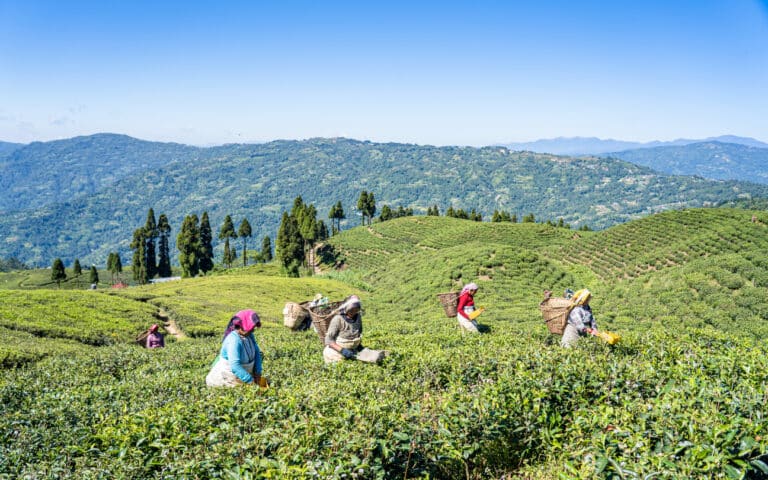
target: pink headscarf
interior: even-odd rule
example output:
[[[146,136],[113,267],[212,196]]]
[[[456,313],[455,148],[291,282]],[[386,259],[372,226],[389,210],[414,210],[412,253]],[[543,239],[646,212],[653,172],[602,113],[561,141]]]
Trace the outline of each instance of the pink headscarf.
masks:
[[[473,283],[468,283],[470,284],[467,284],[462,288],[461,293],[462,295],[467,292],[471,290],[478,290],[478,288],[477,284]]]
[[[149,329],[150,334],[151,333],[154,333],[158,331],[159,327],[157,324],[153,324]]]
[[[260,328],[261,324],[260,319],[258,315],[255,311],[249,309],[237,312],[235,320],[233,321],[232,325],[236,327],[238,326],[247,332],[251,331],[255,328]]]

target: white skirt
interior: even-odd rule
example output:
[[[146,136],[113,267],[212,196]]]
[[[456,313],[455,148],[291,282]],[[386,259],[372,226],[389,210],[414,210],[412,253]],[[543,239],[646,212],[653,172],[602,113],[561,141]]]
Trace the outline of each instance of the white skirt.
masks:
[[[233,372],[230,364],[227,360],[220,356],[215,363],[206,377],[206,385],[213,387],[217,387],[221,386],[232,387],[245,384]],[[250,374],[255,377],[253,369],[254,369],[255,362],[251,362],[251,363],[243,365],[243,368]]]

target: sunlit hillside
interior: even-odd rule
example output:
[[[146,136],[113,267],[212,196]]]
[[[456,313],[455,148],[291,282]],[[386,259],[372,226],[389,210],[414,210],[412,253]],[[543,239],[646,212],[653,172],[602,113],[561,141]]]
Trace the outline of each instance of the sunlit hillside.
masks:
[[[0,291],[0,355],[4,368],[0,373],[0,477],[159,478],[757,478],[768,473],[768,424],[765,419],[768,348],[765,344],[768,278],[764,219],[758,211],[697,209],[656,215],[598,232],[580,232],[546,225],[474,222],[442,217],[407,217],[342,232],[322,247],[322,274],[297,279],[283,277],[273,265],[236,269],[212,276],[116,290],[74,291],[52,289]],[[318,292],[336,300],[355,292],[364,301],[364,344],[391,353],[379,367],[351,361],[332,366],[323,365],[320,340],[314,331],[292,332],[282,326],[281,310],[286,301],[305,301]],[[261,313],[265,325],[256,332],[272,387],[263,392],[245,387],[222,391],[205,387],[204,378],[219,349],[224,326],[234,311],[252,307]],[[560,293],[568,287],[592,289],[598,325],[623,337],[614,347],[588,336],[575,349],[562,349],[546,329],[537,308],[544,288]],[[454,318],[447,318],[435,296],[473,280],[480,285],[476,303],[488,307],[479,320],[487,332],[476,336],[461,333]],[[154,321],[180,330],[164,350],[148,351],[131,343],[133,336]]]

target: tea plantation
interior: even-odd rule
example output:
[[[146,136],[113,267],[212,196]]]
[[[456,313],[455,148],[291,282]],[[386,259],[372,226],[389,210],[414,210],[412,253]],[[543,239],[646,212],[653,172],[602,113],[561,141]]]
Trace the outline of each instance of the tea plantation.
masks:
[[[579,479],[764,478],[768,473],[767,387],[768,229],[759,212],[733,209],[701,209],[664,213],[599,232],[580,232],[538,224],[488,224],[441,217],[408,217],[343,232],[324,246],[325,274],[299,279],[284,278],[273,266],[239,269],[207,277],[111,291],[45,290],[0,290],[0,478],[226,478],[462,478]],[[313,331],[291,332],[282,326],[281,310],[286,301],[305,301],[319,291],[334,300],[356,293],[364,303],[365,345],[391,352],[380,367],[351,361],[325,367],[319,338]],[[260,311],[265,326],[256,331],[271,389],[208,389],[204,382],[229,317],[243,307]],[[562,349],[547,332],[537,308],[544,288],[560,292],[566,288],[591,288],[598,326],[623,336],[615,347],[585,337],[575,349]],[[481,286],[476,301],[488,309],[479,319],[488,331],[480,335],[461,335],[455,320],[446,317],[435,296],[473,280]],[[148,352],[132,343],[133,336],[167,315],[186,337],[167,336],[167,348]]]

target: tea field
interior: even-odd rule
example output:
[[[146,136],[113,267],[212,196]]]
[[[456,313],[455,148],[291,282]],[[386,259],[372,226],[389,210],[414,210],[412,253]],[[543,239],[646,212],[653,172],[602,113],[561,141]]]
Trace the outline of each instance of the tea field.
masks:
[[[206,277],[110,291],[0,290],[0,352],[11,352],[0,371],[0,478],[412,478],[581,479],[764,478],[768,473],[768,424],[765,420],[768,372],[765,319],[768,306],[764,224],[749,222],[755,211],[702,209],[660,214],[599,232],[579,232],[538,224],[491,224],[436,217],[408,217],[343,232],[328,243],[326,274],[299,279],[283,278],[273,266],[255,266]],[[324,366],[319,339],[313,331],[291,332],[282,326],[281,311],[285,301],[305,301],[320,292],[336,300],[354,292],[363,299],[366,346],[391,352],[380,366],[349,362]],[[203,379],[217,354],[226,320],[242,307],[260,311],[265,326],[256,331],[271,389],[208,389]],[[623,336],[615,347],[587,337],[574,349],[562,349],[546,331],[537,307],[545,288],[559,292],[566,288],[590,287],[598,325]],[[436,301],[436,295],[473,280],[481,286],[476,302],[488,308],[479,319],[487,333],[464,336]],[[154,321],[162,310],[188,335],[160,350],[148,351],[130,343],[133,336]]]

